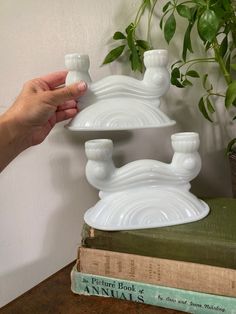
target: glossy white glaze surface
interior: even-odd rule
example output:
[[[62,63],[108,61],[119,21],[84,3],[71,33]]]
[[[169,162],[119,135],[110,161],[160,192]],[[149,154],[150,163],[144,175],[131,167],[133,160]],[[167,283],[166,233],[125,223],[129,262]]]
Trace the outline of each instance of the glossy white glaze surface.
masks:
[[[190,181],[197,176],[201,168],[201,159],[197,151],[199,146],[199,137],[197,133],[191,132],[173,134],[171,138],[174,151],[174,155],[170,164],[154,160],[139,160],[131,162],[119,168],[115,167],[112,158],[113,144],[111,140],[107,139],[92,140],[85,143],[85,149],[88,160],[86,167],[86,176],[90,184],[100,190],[99,194],[100,200],[91,208],[85,213],[85,222],[95,228],[106,230],[126,230],[159,227],[190,222],[201,219],[207,215],[209,211],[207,204],[197,198],[189,191],[190,187]]]
[[[82,79],[88,83],[88,91],[79,101],[80,113],[68,123],[68,128],[73,131],[86,130],[118,130],[135,129],[167,126],[172,125],[176,122],[169,119],[160,109],[160,97],[165,94],[169,87],[170,83],[169,74],[166,67],[168,62],[168,54],[166,50],[151,50],[144,53],[144,60],[146,68],[144,75],[143,80],[138,80],[128,76],[122,75],[111,75],[93,83],[89,74],[89,59],[87,55],[71,54],[65,56],[65,63],[69,72],[66,81],[66,85],[72,84]]]

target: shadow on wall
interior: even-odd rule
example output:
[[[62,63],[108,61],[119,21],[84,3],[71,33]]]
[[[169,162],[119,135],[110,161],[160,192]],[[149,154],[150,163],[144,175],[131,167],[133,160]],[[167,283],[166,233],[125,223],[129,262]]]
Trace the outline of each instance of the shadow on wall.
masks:
[[[181,131],[191,131],[198,132],[200,137],[200,146],[199,151],[202,161],[202,168],[200,173],[197,178],[192,181],[192,192],[201,197],[217,197],[221,196],[230,197],[232,196],[229,162],[225,152],[225,148],[229,139],[227,131],[225,127],[227,117],[222,107],[218,103],[218,114],[220,118],[217,122],[211,123],[204,118],[200,112],[197,105],[199,95],[196,95],[191,88],[180,92],[176,88],[171,87],[170,91],[165,98],[165,110],[172,119],[176,120],[177,126]]]
[[[43,234],[38,238],[42,239],[35,244],[40,247],[37,250],[37,257],[23,265],[18,265],[9,272],[4,273],[0,275],[0,288],[5,290],[0,292],[0,305],[5,304],[9,299],[18,296],[18,292],[22,286],[22,282],[24,282],[23,286],[29,289],[50,275],[63,267],[67,264],[76,259],[77,249],[80,242],[80,237],[83,221],[83,214],[88,207],[92,206],[97,198],[97,191],[92,188],[87,182],[84,173],[84,166],[85,162],[82,154],[80,154],[80,143],[74,142],[78,149],[73,149],[72,144],[68,145],[67,139],[65,133],[60,127],[56,127],[47,139],[48,143],[41,147],[49,147],[48,153],[42,158],[46,165],[41,165],[39,169],[50,172],[47,176],[51,182],[48,186],[48,188],[52,187],[52,201],[50,204],[50,191],[46,191],[49,196],[48,203],[40,200],[43,199],[44,189],[40,189],[44,174],[39,175],[41,181],[39,185],[39,190],[35,192],[36,200],[39,192],[38,201],[44,205],[41,215],[46,217],[46,227],[43,226]],[[77,164],[72,158],[78,159],[78,171],[75,171]],[[33,237],[41,231],[37,229],[37,223],[35,232]],[[37,146],[37,152],[40,153],[40,146]],[[35,181],[37,174],[37,170],[35,173]]]

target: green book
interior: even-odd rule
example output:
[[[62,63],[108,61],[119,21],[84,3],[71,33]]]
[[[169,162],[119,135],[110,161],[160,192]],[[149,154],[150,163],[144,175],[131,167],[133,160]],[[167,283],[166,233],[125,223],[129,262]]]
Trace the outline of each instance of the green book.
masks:
[[[188,312],[186,313],[201,314],[218,314],[216,313],[232,314],[236,314],[236,298],[225,297],[202,293],[189,291],[178,289],[136,282],[101,276],[87,274],[78,272],[75,266],[71,273],[71,288],[74,293],[86,295],[93,295],[107,297],[111,297],[143,303]]]
[[[210,212],[208,216],[199,221],[175,226],[149,229],[125,231],[103,231],[91,228],[84,223],[82,235],[82,246],[85,247],[141,255],[183,261],[204,264],[236,269],[236,199],[224,198],[206,200],[210,208]]]

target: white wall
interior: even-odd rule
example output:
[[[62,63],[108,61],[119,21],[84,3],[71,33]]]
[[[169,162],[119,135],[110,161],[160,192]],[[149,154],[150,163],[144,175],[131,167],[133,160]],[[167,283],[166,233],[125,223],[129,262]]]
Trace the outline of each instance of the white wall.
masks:
[[[52,132],[45,142],[38,146],[24,152],[11,163],[0,176],[0,306],[5,304],[36,284],[71,261],[75,259],[80,237],[84,211],[97,201],[97,192],[86,182],[84,171],[86,161],[83,144],[85,140],[94,137],[107,137],[107,134],[100,133],[89,135],[85,133],[72,134],[59,125]],[[89,53],[91,61],[90,75],[95,80],[112,73],[127,73],[126,67],[117,63],[110,66],[99,67],[108,50],[108,40],[117,28],[121,29],[132,16],[132,8],[136,8],[138,1],[111,0],[43,0],[39,1],[27,0],[0,0],[0,112],[4,111],[15,99],[24,81],[57,70],[64,69],[64,54],[72,52]],[[230,187],[228,166],[219,139],[223,138],[220,128],[216,126],[219,131],[217,136],[214,129],[202,119],[194,104],[199,96],[197,91],[189,90],[184,92],[171,88],[164,110],[178,122],[176,127],[157,130],[138,130],[134,132],[119,132],[108,136],[115,140],[115,159],[119,165],[138,158],[155,158],[166,161],[171,159],[170,135],[177,130],[192,130],[200,132],[202,143],[201,153],[203,158],[203,169],[200,176],[193,184],[193,190],[200,195],[230,195]],[[177,53],[178,47],[171,46],[172,55]],[[167,46],[160,38],[160,48]]]

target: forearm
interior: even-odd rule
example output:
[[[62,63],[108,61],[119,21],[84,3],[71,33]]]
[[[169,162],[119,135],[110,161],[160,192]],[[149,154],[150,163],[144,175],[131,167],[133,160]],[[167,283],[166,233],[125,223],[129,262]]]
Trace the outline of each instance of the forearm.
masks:
[[[0,172],[18,155],[26,148],[25,141],[27,134],[19,127],[14,122],[14,117],[12,117],[6,112],[0,116]]]

